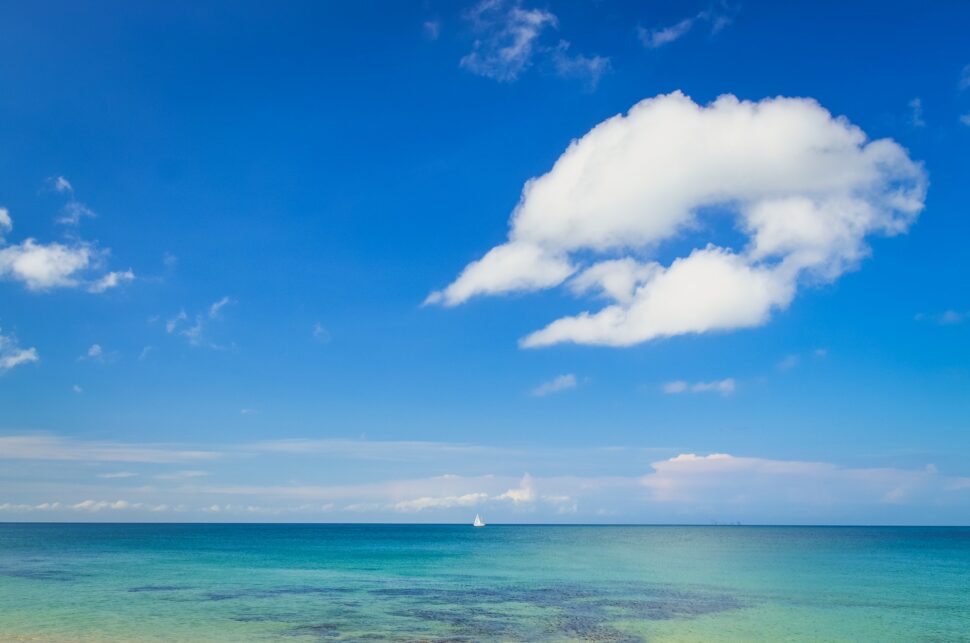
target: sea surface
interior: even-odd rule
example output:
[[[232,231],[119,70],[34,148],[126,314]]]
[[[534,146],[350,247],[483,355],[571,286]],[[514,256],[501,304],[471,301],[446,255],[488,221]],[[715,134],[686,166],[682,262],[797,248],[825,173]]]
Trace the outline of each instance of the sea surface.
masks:
[[[970,532],[969,528],[512,526],[284,525],[0,524],[0,640],[81,641],[645,641],[970,641]]]

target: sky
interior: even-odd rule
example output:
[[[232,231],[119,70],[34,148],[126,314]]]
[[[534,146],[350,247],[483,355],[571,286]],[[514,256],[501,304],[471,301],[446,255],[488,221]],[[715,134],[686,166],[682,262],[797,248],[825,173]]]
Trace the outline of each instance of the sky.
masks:
[[[956,2],[684,2],[428,1],[402,3],[5,3],[0,18],[0,521],[469,522],[477,512],[492,523],[970,524],[970,272],[970,169],[970,6]]]

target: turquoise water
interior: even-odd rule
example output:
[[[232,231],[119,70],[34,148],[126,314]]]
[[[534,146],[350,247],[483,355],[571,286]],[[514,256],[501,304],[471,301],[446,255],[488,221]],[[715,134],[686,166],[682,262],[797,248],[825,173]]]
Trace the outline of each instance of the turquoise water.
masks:
[[[0,524],[0,640],[87,641],[265,641],[362,640],[385,641],[664,641],[761,640],[970,641],[970,528],[647,527],[515,526],[269,525],[154,525]]]

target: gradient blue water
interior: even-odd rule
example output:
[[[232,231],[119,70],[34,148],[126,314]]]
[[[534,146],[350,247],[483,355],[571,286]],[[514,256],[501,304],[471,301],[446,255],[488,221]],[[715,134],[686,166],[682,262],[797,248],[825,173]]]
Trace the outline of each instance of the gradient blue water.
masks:
[[[0,524],[0,640],[91,641],[439,640],[500,641],[582,640],[591,641],[829,640],[970,641],[970,528],[644,527],[558,526],[486,526],[298,525],[156,525]]]

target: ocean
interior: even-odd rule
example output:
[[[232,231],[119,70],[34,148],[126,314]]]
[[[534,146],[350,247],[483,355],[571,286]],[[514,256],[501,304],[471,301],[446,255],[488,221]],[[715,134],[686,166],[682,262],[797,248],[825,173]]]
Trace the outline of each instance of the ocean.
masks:
[[[970,528],[904,527],[584,526],[347,525],[81,524],[7,524],[0,524],[0,641],[19,641],[639,641],[970,641]]]

